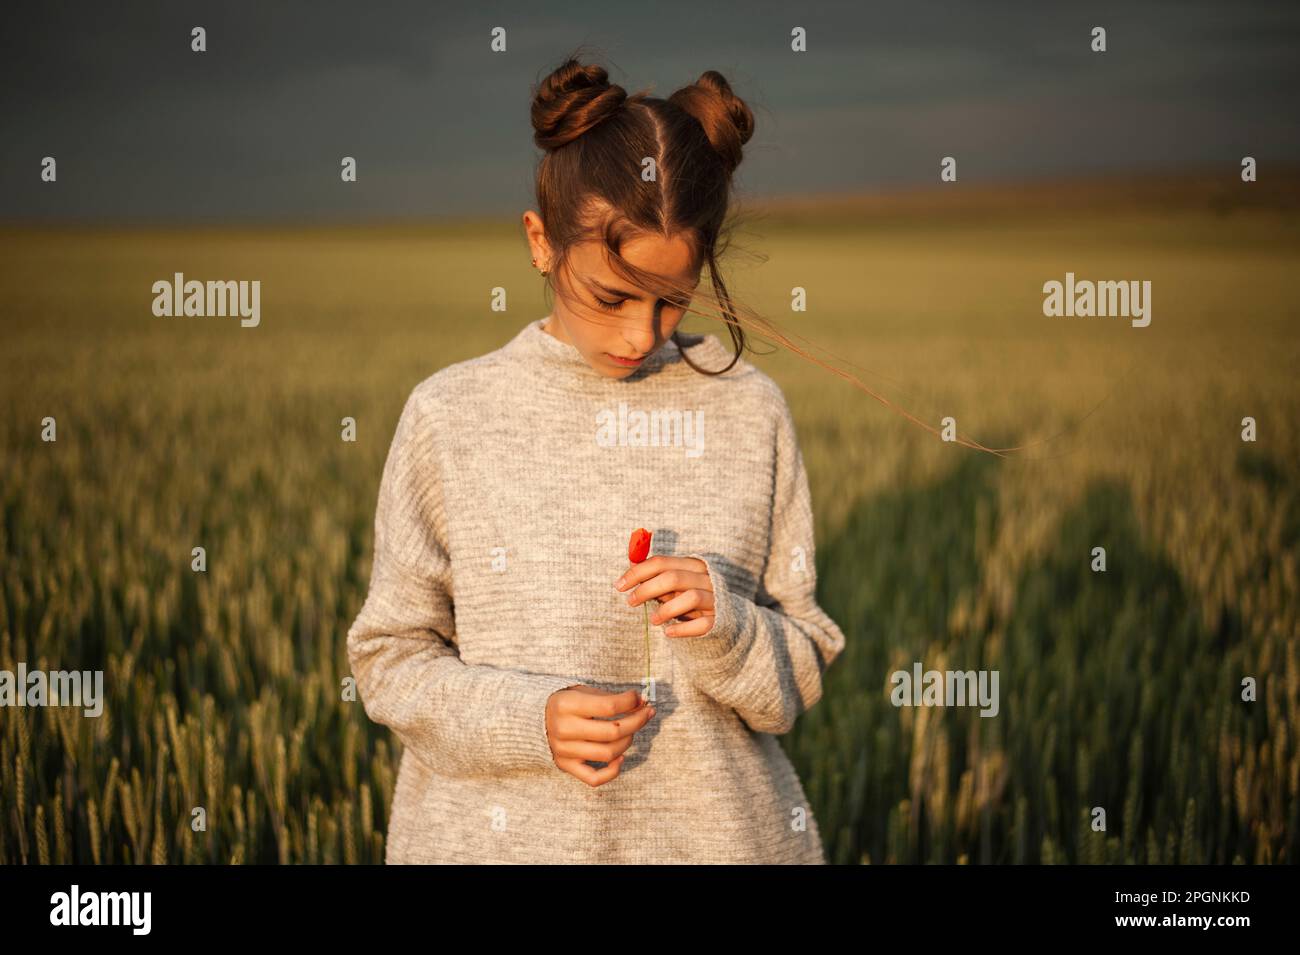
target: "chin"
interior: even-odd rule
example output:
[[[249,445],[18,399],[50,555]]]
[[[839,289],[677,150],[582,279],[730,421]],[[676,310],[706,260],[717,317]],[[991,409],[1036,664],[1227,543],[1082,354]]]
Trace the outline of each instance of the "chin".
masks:
[[[602,364],[599,369],[604,376],[619,379],[627,377],[639,369],[633,367],[623,368],[612,366]]]

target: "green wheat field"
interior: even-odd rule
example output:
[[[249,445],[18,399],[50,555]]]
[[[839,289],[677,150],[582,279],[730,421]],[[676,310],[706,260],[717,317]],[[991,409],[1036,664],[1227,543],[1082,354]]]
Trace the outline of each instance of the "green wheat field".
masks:
[[[1029,446],[1003,458],[944,442],[831,372],[785,352],[746,356],[780,382],[795,414],[817,514],[819,597],[848,638],[821,700],[782,741],[804,781],[831,863],[1293,863],[1300,860],[1300,295],[1300,229],[1296,212],[1189,200],[1162,207],[1097,203],[947,215],[922,207],[774,209],[737,234],[725,271],[734,295],[930,426],[952,415],[961,434],[992,447]],[[380,863],[401,743],[339,694],[348,670],[344,635],[366,596],[377,485],[398,414],[413,385],[442,366],[495,349],[547,308],[516,222],[341,229],[3,229],[0,451],[0,668],[104,670],[106,702],[99,719],[72,707],[0,708],[0,863]],[[155,318],[151,285],[180,271],[188,278],[261,280],[261,326],[243,329],[236,318]],[[1152,281],[1151,326],[1134,329],[1125,318],[1045,318],[1041,285],[1070,271],[1080,279]],[[981,719],[977,708],[893,707],[889,674],[919,661],[927,669],[998,669],[1000,715]],[[207,547],[208,572],[190,571],[191,547]],[[689,317],[685,330],[726,333],[704,317]],[[790,311],[793,287],[807,289],[808,311]],[[357,442],[340,440],[343,417],[357,419]],[[488,307],[496,286],[508,289],[507,312]],[[1106,547],[1107,572],[1089,569],[1095,546]],[[40,440],[44,417],[57,419],[57,442]],[[207,809],[207,831],[190,829],[194,806]],[[1242,418],[1256,419],[1257,441],[1242,441]],[[1105,809],[1106,831],[1092,830],[1093,807]]]

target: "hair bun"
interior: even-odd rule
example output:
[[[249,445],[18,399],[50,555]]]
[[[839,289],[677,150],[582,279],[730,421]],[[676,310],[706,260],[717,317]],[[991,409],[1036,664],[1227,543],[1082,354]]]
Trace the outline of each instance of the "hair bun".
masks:
[[[535,143],[540,148],[551,151],[569,143],[611,115],[622,106],[628,95],[622,86],[609,83],[607,71],[597,64],[583,65],[571,57],[542,81],[535,93],[531,111]]]
[[[728,174],[733,173],[743,157],[743,147],[753,135],[754,125],[753,114],[745,102],[735,95],[726,79],[718,71],[710,70],[702,74],[696,82],[673,93],[669,100],[694,117],[703,128],[710,142],[726,166]]]

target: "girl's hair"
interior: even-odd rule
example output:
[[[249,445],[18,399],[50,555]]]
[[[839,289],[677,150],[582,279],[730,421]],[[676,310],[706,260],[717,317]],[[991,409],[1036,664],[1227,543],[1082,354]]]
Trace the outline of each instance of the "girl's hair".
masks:
[[[683,349],[682,356],[692,368],[706,374],[720,374],[732,368],[745,346],[745,333],[717,265],[733,223],[728,220],[732,176],[754,131],[753,114],[720,73],[711,70],[665,99],[639,92],[629,95],[622,86],[610,83],[605,68],[569,57],[536,87],[531,110],[535,144],[547,152],[537,167],[536,187],[539,209],[552,255],[547,283],[563,297],[557,278],[566,268],[572,245],[590,238],[603,238],[611,268],[627,280],[670,301],[691,301],[696,293],[634,266],[620,255],[622,244],[640,235],[681,236],[692,248],[692,268],[708,266],[714,296],[737,351],[728,367],[710,372],[693,364]],[[672,340],[682,346],[675,330]]]
[[[713,288],[712,309],[726,323],[737,352],[724,369],[702,370],[690,360],[677,331],[672,336],[688,366],[703,374],[720,375],[734,366],[747,344],[743,324],[755,326],[760,333],[847,380],[888,407],[938,436],[939,430],[870,389],[855,376],[808,354],[772,323],[732,300],[718,267],[718,259],[728,246],[735,219],[728,217],[733,175],[754,132],[754,115],[721,74],[711,69],[664,100],[642,91],[629,95],[600,65],[579,63],[576,51],[534,88],[531,115],[536,145],[545,151],[536,171],[537,202],[552,255],[547,283],[558,296],[566,297],[557,276],[566,271],[571,247],[584,240],[602,237],[611,268],[632,283],[670,301],[691,302],[690,312],[705,313],[695,306],[699,293],[632,265],[620,255],[621,245],[641,235],[680,236],[692,247],[692,266],[708,267]],[[957,443],[996,454],[1020,448],[992,449],[959,435]]]

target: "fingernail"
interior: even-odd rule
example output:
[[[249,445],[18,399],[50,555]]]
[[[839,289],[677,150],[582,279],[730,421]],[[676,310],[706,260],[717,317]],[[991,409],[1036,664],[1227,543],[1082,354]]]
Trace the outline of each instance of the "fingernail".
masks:
[[[621,591],[625,584],[626,578],[625,576],[619,578],[615,583],[615,588]]]

